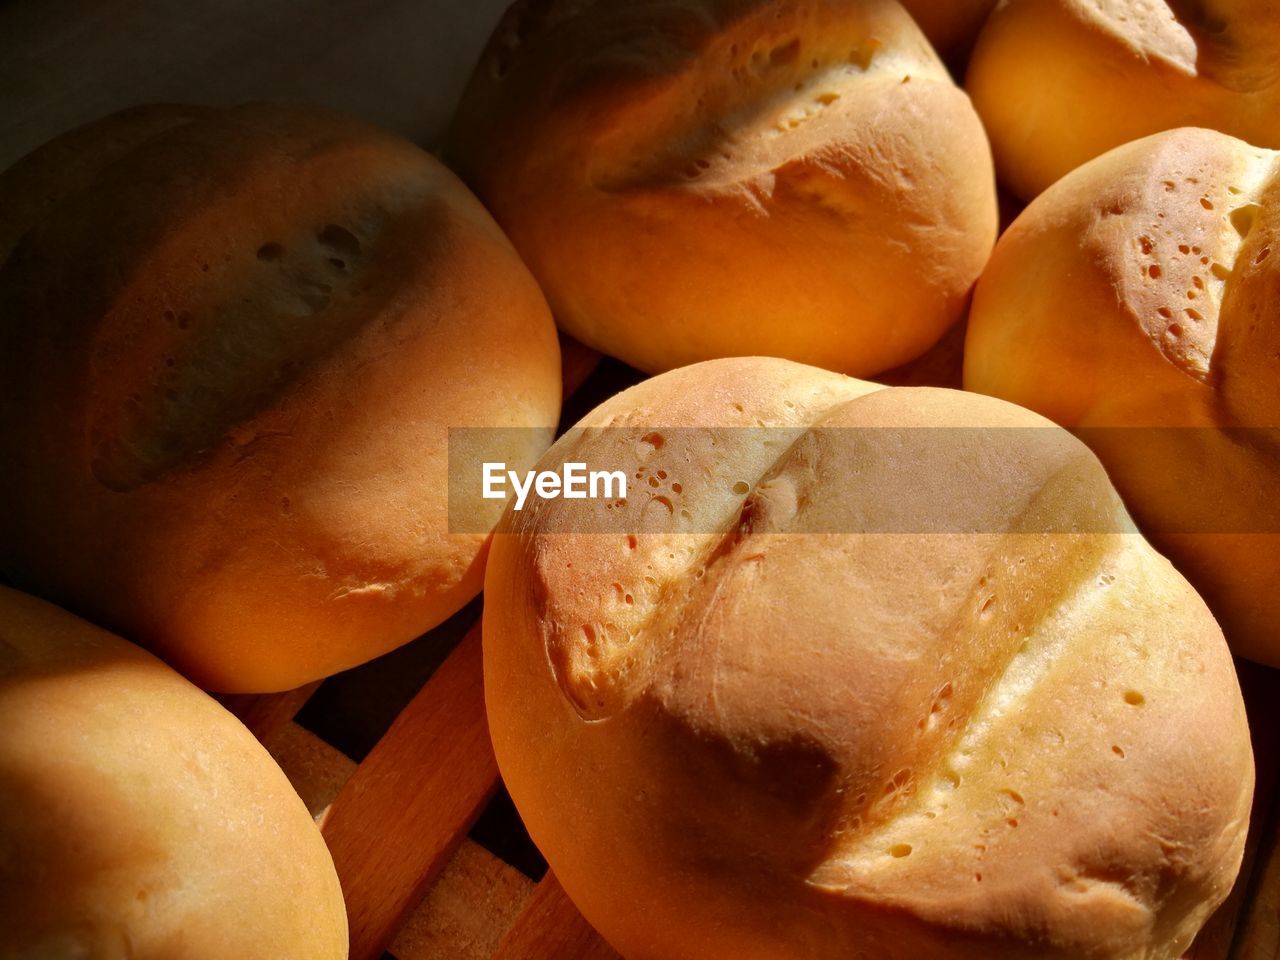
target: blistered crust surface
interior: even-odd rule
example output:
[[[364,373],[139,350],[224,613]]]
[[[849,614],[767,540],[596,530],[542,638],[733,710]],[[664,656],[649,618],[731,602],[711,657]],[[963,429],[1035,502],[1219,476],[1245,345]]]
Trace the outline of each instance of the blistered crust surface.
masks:
[[[1273,251],[1280,250],[1280,155],[1210,130],[1187,128],[1148,137],[1095,159],[1036,200],[1002,238],[975,296],[966,349],[966,386],[1033,408],[1066,426],[1083,428],[1144,528],[1205,596],[1239,653],[1277,663],[1273,594],[1262,585],[1275,576],[1280,484],[1280,404],[1273,386],[1280,373],[1280,331],[1271,307],[1280,288],[1280,272]]]

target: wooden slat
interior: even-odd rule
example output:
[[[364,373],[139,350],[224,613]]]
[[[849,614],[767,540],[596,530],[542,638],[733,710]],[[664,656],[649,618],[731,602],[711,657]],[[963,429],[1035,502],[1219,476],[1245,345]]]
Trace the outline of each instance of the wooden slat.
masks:
[[[515,922],[535,887],[534,881],[467,838],[460,845],[421,904],[412,914],[392,944],[391,952],[397,960],[489,960],[503,937]]]
[[[301,708],[320,685],[320,680],[292,690],[271,694],[222,694],[218,698],[226,708],[240,719],[243,724],[261,740],[268,738],[276,729],[292,721]]]
[[[495,953],[493,960],[620,960],[619,956],[591,927],[568,898],[553,874],[548,873],[540,883],[521,914]]]
[[[351,960],[372,960],[380,956],[438,875],[497,786],[498,774],[488,736],[483,704],[480,632],[478,624],[424,686],[356,771],[331,806],[323,828],[347,901],[351,939]]]
[[[263,741],[269,752],[284,772],[314,818],[322,820],[333,802],[355,771],[357,765],[342,753],[311,732],[295,723],[289,723],[274,731],[270,738]]]

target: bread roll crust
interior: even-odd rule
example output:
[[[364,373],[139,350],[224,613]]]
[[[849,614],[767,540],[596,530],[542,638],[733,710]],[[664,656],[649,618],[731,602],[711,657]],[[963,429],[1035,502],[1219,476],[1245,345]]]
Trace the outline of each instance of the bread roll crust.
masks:
[[[651,478],[622,505],[544,501],[504,518],[493,543],[486,580],[485,681],[491,729],[504,779],[533,837],[584,914],[628,960],[751,958],[1109,958],[1173,960],[1228,891],[1239,865],[1252,790],[1252,762],[1243,705],[1221,633],[1195,592],[1137,535],[1132,528],[1100,465],[1082,444],[1033,414],[978,396],[928,388],[881,388],[778,360],[742,359],[695,365],[646,382],[605,403],[543,458],[546,469],[567,458]]]
[[[134,960],[226,960],[231,957],[270,957],[282,960],[345,960],[348,934],[342,895],[330,856],[303,803],[262,746],[226,710],[150,655],[39,600],[0,587],[0,849],[0,956],[8,960],[36,957],[128,957]]]
[[[448,427],[532,427],[508,452],[511,463],[528,465],[550,438],[560,400],[558,349],[546,302],[500,230],[454,177],[417,147],[353,119],[317,110],[256,105],[222,111],[163,107],[110,119],[42,149],[0,179],[0,206],[28,219],[1,271],[0,445],[13,468],[5,472],[4,563],[13,578],[149,645],[205,686],[248,691],[288,688],[368,659],[427,630],[474,596],[482,580],[482,533],[450,534],[446,508]],[[482,531],[497,518],[497,504],[476,498],[477,521],[466,529]],[[34,190],[57,201],[37,207],[19,199]]]
[[[1189,128],[1158,134],[1110,152],[1079,169],[1037,199],[1002,238],[974,298],[965,351],[965,386],[1030,407],[1070,428],[1078,428],[1103,460],[1140,524],[1198,588],[1218,617],[1235,651],[1266,663],[1280,664],[1280,604],[1271,585],[1280,574],[1280,454],[1274,439],[1280,408],[1274,386],[1280,373],[1280,332],[1273,306],[1280,298],[1280,216],[1280,156],[1214,131]]]
[[[677,3],[518,3],[508,12],[477,67],[449,135],[445,154],[502,223],[542,284],[559,322],[574,337],[650,372],[712,357],[757,353],[791,357],[835,369],[873,374],[922,354],[960,315],[995,236],[996,208],[989,148],[973,110],[906,12],[892,0],[788,0],[778,3],[699,0]]]
[[[1017,0],[999,5],[986,22],[972,56],[965,84],[989,133],[1002,183],[1028,201],[1066,173],[1110,149],[1160,131],[1187,126],[1214,128],[1264,147],[1280,147],[1280,9],[1268,0]]]

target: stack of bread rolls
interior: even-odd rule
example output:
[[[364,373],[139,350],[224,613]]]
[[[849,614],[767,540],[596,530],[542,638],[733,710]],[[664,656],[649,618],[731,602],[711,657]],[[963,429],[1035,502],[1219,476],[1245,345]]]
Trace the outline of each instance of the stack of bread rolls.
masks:
[[[368,660],[433,628],[484,589],[484,695],[500,771],[532,837],[579,908],[626,960],[1177,960],[1231,889],[1242,861],[1255,779],[1248,724],[1229,649],[1280,666],[1280,507],[1280,316],[1276,9],[1260,0],[982,0],[953,4],[890,0],[518,0],[483,51],[441,149],[449,168],[410,142],[358,119],[304,106],[139,107],[87,125],[39,148],[0,176],[0,573],[36,598],[0,587],[0,957],[126,955],[144,960],[345,957],[346,921],[332,863],[291,786],[247,731],[197,688],[249,692],[290,689]],[[655,377],[606,400],[551,446],[563,396],[557,327]],[[585,466],[623,474],[630,489],[609,498],[502,500],[483,495],[481,459],[515,472]],[[1032,202],[997,243],[997,173],[1006,192]]]

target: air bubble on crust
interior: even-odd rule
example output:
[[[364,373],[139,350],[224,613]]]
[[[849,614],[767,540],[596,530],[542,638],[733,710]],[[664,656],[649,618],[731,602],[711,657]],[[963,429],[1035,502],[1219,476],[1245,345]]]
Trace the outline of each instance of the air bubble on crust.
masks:
[[[358,256],[362,251],[362,244],[356,235],[346,228],[338,224],[328,223],[317,234],[317,239],[321,245],[343,257],[352,258]]]
[[[664,495],[656,495],[651,497],[651,502],[656,503],[666,508],[667,514],[669,516],[674,514],[674,507],[671,500]]]
[[[774,67],[783,66],[795,62],[800,52],[801,43],[799,38],[795,38],[790,41],[774,47],[769,53],[768,57],[770,65]]]
[[[1254,226],[1261,208],[1257,203],[1249,203],[1229,211],[1228,218],[1234,229],[1242,239],[1250,233]]]

